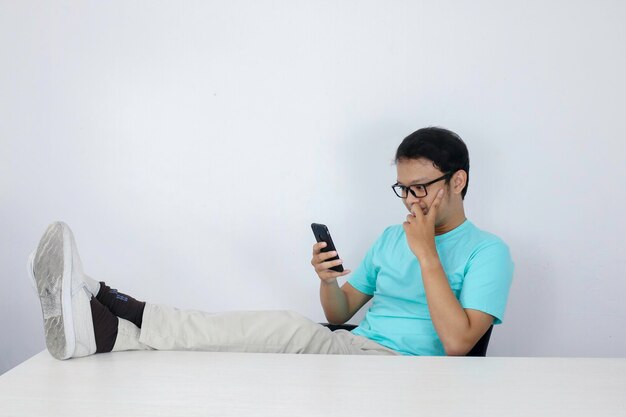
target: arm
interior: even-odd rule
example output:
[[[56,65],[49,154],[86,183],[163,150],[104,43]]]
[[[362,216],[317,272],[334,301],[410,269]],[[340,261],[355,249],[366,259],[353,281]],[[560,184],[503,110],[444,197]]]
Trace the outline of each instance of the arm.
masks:
[[[456,298],[451,289],[437,253],[434,237],[435,221],[437,211],[445,193],[441,189],[429,209],[415,204],[403,225],[410,248],[419,261],[430,315],[436,331],[448,355],[464,355],[471,350],[493,322],[494,317],[478,310],[464,309]]]
[[[332,324],[342,324],[349,320],[359,309],[369,301],[372,297],[359,291],[347,282],[340,288],[336,280],[329,282],[321,281],[320,286],[320,300],[327,320]]]
[[[338,277],[350,274],[350,269],[340,273],[329,269],[332,267],[341,264],[342,260],[326,261],[335,256],[337,252],[321,252],[321,249],[326,245],[323,241],[314,245],[313,250],[313,258],[311,262],[315,269],[320,279],[320,300],[327,320],[332,324],[343,324],[353,316],[371,297],[359,291],[347,282],[340,288],[337,282]]]
[[[457,355],[461,356],[467,354],[493,323],[493,316],[478,310],[464,309],[456,298],[451,289],[444,271],[435,250],[435,255],[428,260],[420,261],[423,279],[429,311],[434,326],[445,349],[447,355]]]

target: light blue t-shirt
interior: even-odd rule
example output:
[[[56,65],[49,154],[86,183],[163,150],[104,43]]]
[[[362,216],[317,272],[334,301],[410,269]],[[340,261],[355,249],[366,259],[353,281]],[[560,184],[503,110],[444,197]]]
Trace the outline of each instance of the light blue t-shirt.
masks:
[[[402,224],[388,227],[370,249],[360,265],[348,280],[354,288],[373,297],[373,301],[364,319],[353,332],[406,355],[446,355],[430,317],[419,262],[409,247]],[[495,317],[494,324],[500,324],[503,318],[513,273],[513,265],[507,245],[499,238],[478,228],[468,220],[449,232],[434,237],[440,260],[453,292],[463,307],[482,311]]]

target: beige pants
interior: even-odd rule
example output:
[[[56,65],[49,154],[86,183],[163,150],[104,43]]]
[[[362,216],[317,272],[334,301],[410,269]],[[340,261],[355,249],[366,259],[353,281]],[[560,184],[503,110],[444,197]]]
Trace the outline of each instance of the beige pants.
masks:
[[[190,310],[182,310],[162,305],[146,304],[141,329],[137,328],[134,324],[123,319],[119,319],[118,334],[113,351],[144,349],[276,353],[358,354],[398,355],[398,353],[368,339],[343,330],[332,331],[294,312],[283,311],[238,312],[215,314]]]

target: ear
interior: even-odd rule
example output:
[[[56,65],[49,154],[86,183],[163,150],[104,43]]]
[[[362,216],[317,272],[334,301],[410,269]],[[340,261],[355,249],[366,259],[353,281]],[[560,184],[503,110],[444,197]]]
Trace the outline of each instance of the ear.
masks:
[[[456,194],[460,194],[467,183],[467,172],[464,170],[458,170],[452,175],[450,182],[452,192]]]

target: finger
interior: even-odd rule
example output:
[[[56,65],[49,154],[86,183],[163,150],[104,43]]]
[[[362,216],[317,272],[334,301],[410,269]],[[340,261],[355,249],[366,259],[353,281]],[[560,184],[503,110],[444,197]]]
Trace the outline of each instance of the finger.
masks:
[[[320,253],[323,248],[327,246],[326,242],[319,242],[313,245],[313,255],[316,255]]]
[[[320,270],[321,271],[327,270],[333,267],[343,264],[343,260],[341,259],[337,259],[335,260],[319,263],[316,265],[316,269]]]
[[[444,189],[440,189],[437,194],[435,198],[428,211],[428,215],[432,216],[431,217],[435,216],[438,209],[443,199],[444,193]]]
[[[322,252],[315,255],[314,255],[311,261],[311,263],[315,268],[319,264],[335,256],[331,254],[334,252]]]
[[[346,269],[342,272],[338,272],[331,270],[326,271],[319,274],[319,277],[324,280],[327,280],[336,278],[344,276],[352,272],[351,271],[351,270]]]
[[[417,215],[423,214],[423,210],[422,209],[418,203],[413,203],[411,206],[411,214],[415,217],[419,216]]]
[[[328,270],[333,267],[336,266],[340,265],[344,262],[340,259],[337,259],[337,260],[319,263],[315,266],[316,271],[321,272]]]
[[[338,255],[336,251],[330,251],[328,252],[314,252],[314,254],[310,263],[314,266],[334,257]]]
[[[321,253],[317,255],[318,263],[320,263],[328,260],[336,256],[338,256],[338,253],[335,251],[330,251],[328,252],[321,252]]]

